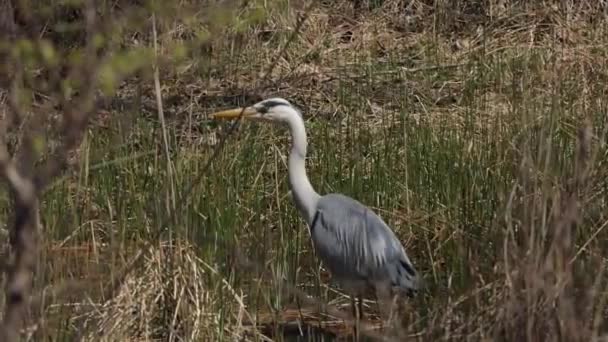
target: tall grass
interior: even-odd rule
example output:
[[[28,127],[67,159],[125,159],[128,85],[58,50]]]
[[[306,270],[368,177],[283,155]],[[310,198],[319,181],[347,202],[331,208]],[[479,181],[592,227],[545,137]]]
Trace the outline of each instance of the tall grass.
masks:
[[[473,49],[452,56],[444,38],[426,32],[410,37],[417,42],[393,47],[385,57],[370,56],[370,50],[327,52],[321,48],[320,61],[300,62],[307,51],[306,32],[286,52],[296,71],[301,62],[335,77],[332,82],[294,81],[283,91],[265,91],[264,95],[281,95],[303,106],[310,144],[308,174],[319,193],[342,192],[374,208],[394,229],[425,280],[426,288],[402,316],[408,337],[419,340],[458,339],[533,340],[552,337],[575,326],[582,340],[605,329],[603,256],[606,250],[606,171],[607,91],[599,75],[606,73],[606,64],[575,63],[570,55],[578,50],[550,45],[523,47],[517,44]],[[201,103],[194,116],[182,111],[167,124],[177,189],[188,187],[201,171],[207,171],[185,208],[166,225],[165,194],[169,185],[158,122],[139,112],[126,139],[119,120],[112,120],[109,128],[90,130],[77,172],[55,184],[45,196],[42,208],[46,248],[37,273],[37,288],[83,278],[88,286],[69,296],[60,296],[40,314],[46,317],[39,332],[47,338],[68,339],[82,321],[92,337],[164,339],[180,337],[203,340],[262,339],[249,321],[279,319],[299,301],[285,289],[294,286],[326,303],[346,306],[348,299],[328,283],[311,246],[309,235],[288,194],[286,160],[289,142],[285,129],[244,122],[208,171],[202,169],[214,149],[208,137],[223,130],[204,116],[216,107],[247,103],[213,103],[200,95],[182,94],[185,103]],[[238,76],[255,74],[243,70],[262,63],[287,39],[279,29],[265,46],[256,41],[245,42],[242,50],[221,49],[197,74],[182,75],[181,84],[166,84],[170,91],[180,92],[184,86],[212,91],[213,85],[197,80],[227,78],[239,85]],[[112,298],[99,298],[102,286],[142,244],[160,230],[166,231],[146,258]],[[585,117],[591,121],[593,131],[584,136],[591,151],[584,157],[577,155],[577,135]],[[334,45],[335,31],[323,22],[323,13],[317,13],[317,24],[330,30],[317,39]],[[599,61],[605,52],[586,48],[584,54],[592,61]],[[582,166],[590,168],[582,183],[573,187]],[[248,268],[240,261],[243,255],[258,268]],[[595,45],[605,44],[603,36],[596,36]],[[192,126],[200,138],[191,140]],[[317,314],[317,323],[328,320]],[[588,307],[576,307],[579,300]],[[314,22],[306,30],[315,31]]]

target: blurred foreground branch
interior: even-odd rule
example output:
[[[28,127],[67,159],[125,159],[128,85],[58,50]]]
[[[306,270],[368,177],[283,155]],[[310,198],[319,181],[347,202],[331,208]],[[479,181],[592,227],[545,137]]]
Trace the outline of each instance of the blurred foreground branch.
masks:
[[[83,41],[80,48],[61,48],[61,39],[54,42],[43,38],[40,30],[49,19],[42,14],[46,12],[33,10],[28,1],[11,1],[3,0],[0,4],[0,27],[4,30],[0,48],[2,86],[8,95],[0,127],[0,176],[8,185],[14,218],[9,225],[10,244],[7,266],[5,313],[0,328],[0,341],[13,341],[18,340],[28,310],[34,270],[37,261],[40,224],[39,209],[39,197],[48,185],[68,167],[70,154],[76,151],[82,142],[88,122],[94,111],[100,69],[108,54],[101,53],[103,27],[98,21],[96,0],[88,0],[78,3],[78,14],[82,22]],[[53,113],[58,110],[61,123],[59,131],[59,146],[45,154],[48,123],[53,121]],[[50,6],[46,3],[40,6]]]
[[[0,341],[17,341],[26,315],[32,285],[33,273],[37,260],[40,222],[39,211],[39,196],[52,179],[59,174],[67,163],[68,154],[79,145],[92,110],[96,77],[94,71],[98,66],[98,58],[92,39],[95,29],[95,8],[93,0],[89,0],[84,4],[86,29],[88,38],[84,56],[86,62],[73,68],[70,72],[82,76],[81,81],[84,86],[80,95],[71,100],[64,98],[63,125],[63,144],[54,158],[50,158],[41,168],[36,169],[35,165],[42,153],[40,144],[43,124],[49,113],[36,112],[29,104],[32,100],[31,93],[27,85],[29,66],[21,57],[35,58],[33,54],[26,56],[20,55],[25,52],[17,48],[11,49],[13,43],[27,41],[31,44],[41,43],[27,31],[35,26],[30,16],[25,17],[24,29],[17,27],[14,8],[23,11],[23,2],[3,2],[2,27],[11,28],[10,35],[4,35],[5,48],[9,50],[2,52],[3,79],[8,85],[8,102],[1,125],[2,131],[0,146],[0,174],[9,186],[14,217],[10,231],[10,247],[7,271],[5,312],[3,321],[0,327]],[[17,122],[22,128],[17,133],[18,148],[13,154],[9,151],[7,139],[8,130],[14,127]]]
[[[19,169],[11,159],[5,144],[3,141],[0,145],[0,171],[2,176],[8,183],[12,197],[14,217],[14,222],[11,231],[10,243],[12,249],[7,271],[6,298],[6,305],[4,319],[0,328],[0,341],[12,341],[17,340],[22,319],[26,310],[26,303],[31,289],[32,279],[32,273],[36,262],[37,252],[38,204],[31,172],[31,167]],[[27,147],[22,149],[24,158],[28,160],[31,152],[31,141],[26,141]]]

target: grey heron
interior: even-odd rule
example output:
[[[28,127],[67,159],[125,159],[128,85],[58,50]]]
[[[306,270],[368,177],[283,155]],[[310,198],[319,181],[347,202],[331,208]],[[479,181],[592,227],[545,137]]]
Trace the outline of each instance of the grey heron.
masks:
[[[318,194],[311,185],[305,169],[305,160],[307,152],[307,136],[304,121],[299,110],[283,98],[271,98],[247,107],[227,110],[210,114],[213,119],[251,119],[286,124],[291,134],[291,149],[288,161],[289,184],[296,207],[308,225],[315,252],[334,278],[351,297],[353,313],[357,320],[362,316],[362,297],[368,289],[375,290],[381,309],[389,308],[395,295],[404,294],[411,296],[417,291],[420,285],[420,277],[406,253],[403,246],[389,226],[373,211],[358,201],[342,194],[334,193],[323,195]],[[356,314],[355,297],[359,299],[359,315]]]

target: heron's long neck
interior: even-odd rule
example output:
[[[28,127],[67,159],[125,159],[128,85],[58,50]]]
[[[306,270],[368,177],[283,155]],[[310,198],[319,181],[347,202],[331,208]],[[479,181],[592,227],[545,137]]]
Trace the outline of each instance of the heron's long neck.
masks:
[[[307,222],[310,226],[314,217],[317,204],[320,196],[313,188],[308,178],[305,167],[305,159],[307,151],[307,140],[304,122],[300,117],[294,117],[294,119],[289,121],[288,123],[292,138],[292,146],[288,161],[289,177],[289,182],[295,202],[296,206]]]

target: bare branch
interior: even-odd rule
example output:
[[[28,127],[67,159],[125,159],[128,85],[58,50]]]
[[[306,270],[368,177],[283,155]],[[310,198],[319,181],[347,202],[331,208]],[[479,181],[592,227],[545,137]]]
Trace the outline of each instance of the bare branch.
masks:
[[[7,181],[13,197],[14,221],[11,237],[12,257],[7,269],[6,304],[4,320],[0,329],[0,341],[17,341],[31,291],[33,272],[37,258],[39,216],[38,211],[38,203],[34,186],[32,180],[33,150],[31,138],[27,137],[23,142],[23,146],[19,153],[21,165],[17,165],[12,161],[4,143],[0,144],[0,171],[3,178]]]
[[[4,81],[6,87],[10,88],[8,104],[9,112],[5,113],[2,125],[2,137],[0,141],[0,176],[8,183],[13,202],[14,218],[10,239],[11,250],[7,267],[6,296],[6,305],[3,320],[0,326],[0,341],[17,341],[19,336],[31,290],[33,273],[37,258],[37,232],[39,220],[38,211],[38,203],[34,186],[32,181],[33,177],[34,150],[31,137],[26,134],[23,139],[21,148],[14,163],[4,140],[5,132],[9,122],[13,123],[22,119],[18,103],[19,92],[22,86],[21,77],[21,72],[18,67],[16,71],[6,70]],[[17,30],[14,17],[14,3],[7,1],[2,1],[2,9],[9,11],[2,14],[2,26],[11,29],[5,37],[7,42],[14,40]],[[6,65],[10,59],[10,55],[2,55],[2,62]]]
[[[85,51],[85,62],[80,67],[72,69],[72,73],[82,80],[83,88],[79,96],[63,108],[64,112],[63,132],[64,142],[56,158],[52,158],[42,169],[34,170],[36,156],[33,139],[40,126],[40,117],[35,117],[24,124],[26,128],[21,137],[21,148],[12,159],[4,140],[0,141],[0,175],[7,181],[13,198],[14,222],[10,233],[11,255],[7,268],[6,303],[4,319],[0,328],[0,341],[14,341],[18,340],[28,306],[29,298],[32,286],[33,273],[38,253],[38,229],[39,225],[38,195],[66,165],[68,153],[79,145],[89,117],[94,107],[94,94],[97,75],[95,71],[98,61],[93,38],[95,26],[95,9],[93,0],[86,1],[85,15],[87,26],[88,41]],[[5,129],[10,118],[13,124],[24,119],[20,99],[22,88],[22,70],[20,66],[11,70],[6,70],[6,78],[10,88],[8,105],[10,112],[6,114],[1,127]],[[13,18],[8,18],[13,20],[13,37],[17,31]],[[10,56],[3,56],[5,63]],[[8,8],[15,7],[9,3]],[[29,33],[31,37],[32,26]],[[24,6],[20,3],[16,6]]]
[[[33,199],[28,202],[24,202],[17,200],[14,206],[15,212],[15,217],[13,245],[14,253],[13,260],[8,268],[8,276],[6,294],[6,307],[3,324],[0,328],[0,340],[5,341],[18,341],[19,333],[27,306],[32,284],[33,270],[36,264],[38,239],[37,235],[38,219],[38,205],[32,190],[29,194],[21,194],[20,197],[29,197]],[[29,189],[33,189],[32,185]]]

